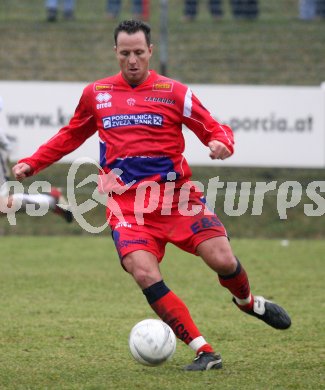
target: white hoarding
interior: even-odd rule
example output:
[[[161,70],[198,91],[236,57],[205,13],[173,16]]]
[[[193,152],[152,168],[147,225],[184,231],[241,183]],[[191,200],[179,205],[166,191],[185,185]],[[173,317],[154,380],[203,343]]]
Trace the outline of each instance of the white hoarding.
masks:
[[[325,167],[325,91],[320,87],[245,86],[195,85],[190,85],[193,91],[216,119],[231,126],[235,134],[235,154],[232,158],[222,162],[209,160],[208,151],[188,129],[184,128],[186,143],[186,157],[191,165],[269,166],[274,167]],[[12,161],[32,154],[38,146],[55,134],[63,126],[67,124],[75,109],[86,83],[2,81],[0,85],[0,94],[4,102],[3,111],[0,115],[0,127],[17,138],[17,145],[12,156]],[[98,138],[96,134],[77,150],[64,158],[63,161],[72,161],[78,157],[89,157],[98,160]]]
[[[0,125],[7,133],[17,137],[17,142],[11,157],[14,161],[21,158],[29,156],[43,143],[53,136],[62,127],[68,123],[74,112],[86,83],[54,82],[39,82],[10,81],[6,82],[0,82],[0,95],[3,100],[3,111],[0,115]],[[70,162],[79,157],[89,157],[98,160],[99,148],[99,144],[98,137],[95,135],[86,141],[79,149],[64,157],[62,161]]]
[[[320,87],[293,87],[271,86],[213,86],[191,85],[193,91],[216,119],[223,123],[229,124],[233,128],[235,136],[235,155],[220,164],[239,166],[303,167],[325,167],[325,91]],[[186,131],[187,146],[186,157],[194,164],[210,165],[210,161],[205,150],[198,146],[198,142],[190,131]]]

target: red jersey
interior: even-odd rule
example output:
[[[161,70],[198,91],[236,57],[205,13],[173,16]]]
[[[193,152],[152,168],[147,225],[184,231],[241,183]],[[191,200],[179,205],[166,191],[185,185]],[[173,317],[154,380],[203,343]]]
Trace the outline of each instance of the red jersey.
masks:
[[[54,136],[37,150],[31,157],[19,160],[30,165],[34,174],[60,159],[77,148],[89,137],[98,132],[100,144],[100,162],[103,172],[107,173],[116,168],[121,172],[118,179],[121,184],[127,184],[132,182],[134,186],[145,180],[150,180],[158,182],[166,182],[168,173],[172,172],[180,184],[188,180],[191,175],[191,171],[183,155],[185,144],[182,132],[182,124],[184,124],[197,135],[205,146],[212,140],[218,140],[225,144],[232,153],[234,143],[232,130],[227,126],[218,123],[187,86],[175,80],[159,75],[154,71],[150,71],[150,75],[141,85],[131,86],[124,79],[121,73],[97,81],[88,85],[84,90],[74,114],[68,125],[64,127]]]

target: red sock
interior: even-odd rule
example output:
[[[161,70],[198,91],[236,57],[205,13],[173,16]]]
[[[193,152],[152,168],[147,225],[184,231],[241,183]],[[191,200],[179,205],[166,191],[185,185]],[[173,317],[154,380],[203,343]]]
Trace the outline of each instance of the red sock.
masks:
[[[238,264],[236,270],[233,274],[229,275],[218,275],[219,277],[220,284],[231,292],[234,297],[239,308],[243,310],[251,310],[253,306],[254,300],[253,296],[250,291],[250,287],[248,277],[246,272],[240,263],[237,258]]]
[[[207,343],[208,344],[204,344],[203,346],[196,350],[196,353],[197,355],[202,352],[213,353],[214,353],[214,351],[212,347]]]
[[[181,299],[176,296],[173,292],[168,289],[168,290],[162,281],[144,290],[144,293],[147,297],[149,303],[158,316],[171,327],[177,337],[198,353],[203,351],[206,352],[213,352],[213,348],[205,341],[192,319],[188,309]],[[160,292],[164,289],[164,293]],[[152,296],[156,293],[155,297]]]

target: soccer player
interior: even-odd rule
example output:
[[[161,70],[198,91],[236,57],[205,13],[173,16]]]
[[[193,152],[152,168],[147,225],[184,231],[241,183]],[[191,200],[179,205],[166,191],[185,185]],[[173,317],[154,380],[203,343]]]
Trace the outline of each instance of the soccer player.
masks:
[[[254,296],[251,292],[247,275],[243,266],[233,253],[224,227],[218,217],[205,207],[203,195],[190,181],[191,171],[183,155],[184,143],[182,123],[191,129],[210,150],[210,158],[223,160],[231,156],[234,150],[233,134],[230,128],[215,121],[207,110],[187,86],[177,81],[160,75],[148,67],[153,50],[150,37],[150,26],[140,21],[122,21],[115,30],[115,50],[120,69],[118,74],[96,81],[85,88],[73,117],[68,125],[60,130],[58,134],[42,146],[30,157],[21,160],[13,169],[16,179],[21,180],[40,171],[75,149],[89,137],[98,132],[100,143],[101,181],[109,194],[107,214],[115,243],[123,268],[130,273],[142,291],[151,307],[161,319],[170,325],[177,337],[192,348],[196,354],[195,359],[184,370],[199,371],[222,368],[221,357],[205,339],[196,326],[185,303],[168,288],[159,269],[159,264],[164,255],[166,243],[172,243],[183,250],[199,256],[216,273],[221,284],[231,292],[233,301],[240,310],[257,318],[277,329],[287,329],[291,324],[290,318],[284,309],[260,296]]]
[[[0,129],[0,216],[6,216],[7,212],[26,211],[27,204],[32,204],[41,207],[43,206],[51,210],[56,214],[64,218],[68,223],[72,222],[73,218],[72,212],[69,207],[63,209],[60,205],[67,204],[67,201],[60,190],[56,187],[52,187],[50,193],[39,194],[33,194],[17,193],[10,195],[8,185],[10,168],[9,170],[9,155],[12,150],[14,143],[13,139]],[[2,110],[3,102],[0,96],[0,113]]]

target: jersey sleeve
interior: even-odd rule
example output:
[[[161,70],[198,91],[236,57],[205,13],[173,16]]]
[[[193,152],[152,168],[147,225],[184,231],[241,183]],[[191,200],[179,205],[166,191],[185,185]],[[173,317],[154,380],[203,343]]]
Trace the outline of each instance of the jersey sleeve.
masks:
[[[30,175],[34,175],[73,151],[81,145],[91,136],[97,131],[97,127],[95,119],[89,110],[87,102],[87,96],[84,92],[75,111],[74,115],[71,119],[68,125],[60,129],[56,135],[55,135],[42,145],[38,149],[32,156],[21,159],[19,163],[23,162],[29,165],[32,169]]]
[[[207,146],[210,141],[217,140],[221,142],[229,149],[232,154],[234,153],[234,138],[232,130],[228,125],[221,124],[212,117],[210,112],[206,109],[200,101],[192,92],[190,88],[188,88],[185,95],[183,113],[183,123],[196,134],[203,144]]]

